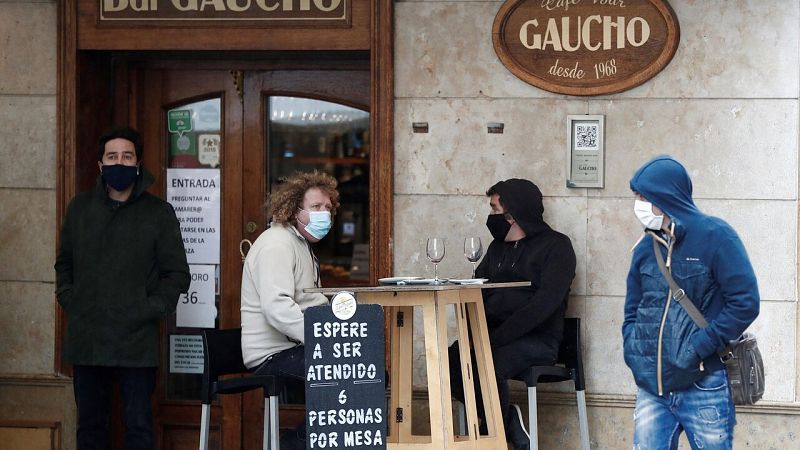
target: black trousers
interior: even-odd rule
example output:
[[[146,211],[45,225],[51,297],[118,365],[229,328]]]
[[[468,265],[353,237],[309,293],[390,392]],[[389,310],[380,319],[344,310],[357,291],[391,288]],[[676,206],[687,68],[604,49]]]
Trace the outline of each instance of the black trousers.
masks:
[[[293,378],[298,380],[305,381],[305,347],[301,345],[290,349],[277,353],[254,370],[255,374],[262,375],[270,375]],[[305,420],[298,427],[285,433],[282,437],[280,445],[282,449],[287,448],[291,450],[295,448],[300,448],[305,449],[306,432],[305,425]]]
[[[501,410],[503,417],[504,427],[507,431],[510,419],[510,406],[508,380],[520,375],[525,369],[534,365],[553,364],[557,358],[559,343],[555,338],[545,335],[529,335],[504,346],[491,348]],[[451,377],[451,391],[454,398],[464,401],[464,392],[459,353],[459,344],[457,340],[449,349],[448,353]],[[473,370],[475,387],[478,417],[485,424],[485,412],[477,370]],[[477,362],[473,351],[471,351],[472,365],[476,367]],[[481,427],[481,433],[486,433],[485,425]]]
[[[156,367],[143,368],[88,366],[75,365],[73,369],[73,385],[78,414],[77,441],[77,450],[106,450],[110,448],[110,421],[113,383],[119,383],[123,404],[125,420],[125,445],[127,450],[153,450],[152,410],[151,401],[156,379]]]

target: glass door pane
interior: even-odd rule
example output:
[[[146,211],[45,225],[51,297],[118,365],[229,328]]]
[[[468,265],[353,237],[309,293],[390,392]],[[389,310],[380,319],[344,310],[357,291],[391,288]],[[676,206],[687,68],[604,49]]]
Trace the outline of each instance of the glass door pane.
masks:
[[[192,275],[192,283],[187,294],[182,294],[178,302],[177,313],[167,321],[168,348],[169,352],[165,391],[167,400],[199,400],[202,381],[203,363],[202,329],[219,327],[218,315],[220,295],[220,212],[221,197],[220,161],[223,144],[221,98],[217,97],[173,107],[166,112],[165,130],[168,136],[167,169],[167,199],[176,210]]]
[[[369,113],[346,105],[307,98],[274,96],[269,98],[267,117],[267,191],[271,192],[281,179],[291,175],[297,171],[306,172],[316,170],[330,174],[337,179],[340,196],[340,207],[334,221],[334,225],[328,237],[316,244],[315,251],[319,259],[323,286],[342,286],[367,285],[369,280],[369,166],[370,149]]]

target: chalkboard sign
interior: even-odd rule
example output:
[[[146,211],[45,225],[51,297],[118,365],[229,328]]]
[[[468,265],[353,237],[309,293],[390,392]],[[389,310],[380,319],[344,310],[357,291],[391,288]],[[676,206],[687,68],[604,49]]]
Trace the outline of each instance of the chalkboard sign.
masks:
[[[387,418],[385,390],[384,339],[384,314],[381,305],[357,305],[354,315],[347,319],[338,319],[330,306],[325,305],[310,308],[305,311],[306,413],[307,438],[306,443],[307,449],[386,449]]]

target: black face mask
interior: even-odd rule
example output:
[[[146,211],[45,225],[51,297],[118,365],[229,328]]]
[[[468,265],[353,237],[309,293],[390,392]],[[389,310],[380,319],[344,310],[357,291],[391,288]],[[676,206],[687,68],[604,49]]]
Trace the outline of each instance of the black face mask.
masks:
[[[505,219],[504,214],[490,214],[487,218],[486,225],[494,239],[500,240],[504,240],[510,230],[512,225]]]
[[[133,184],[138,174],[138,166],[128,166],[120,164],[114,165],[103,165],[101,169],[102,177],[109,186],[118,191],[123,191]]]

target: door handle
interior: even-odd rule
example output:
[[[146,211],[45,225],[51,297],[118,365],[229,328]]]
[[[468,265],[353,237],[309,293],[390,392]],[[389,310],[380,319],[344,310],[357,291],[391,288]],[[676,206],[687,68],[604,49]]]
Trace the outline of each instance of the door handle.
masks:
[[[244,263],[247,254],[252,246],[252,242],[248,239],[244,239],[240,241],[239,245],[239,249],[242,260],[242,263]],[[245,250],[245,245],[247,245],[247,247]]]

